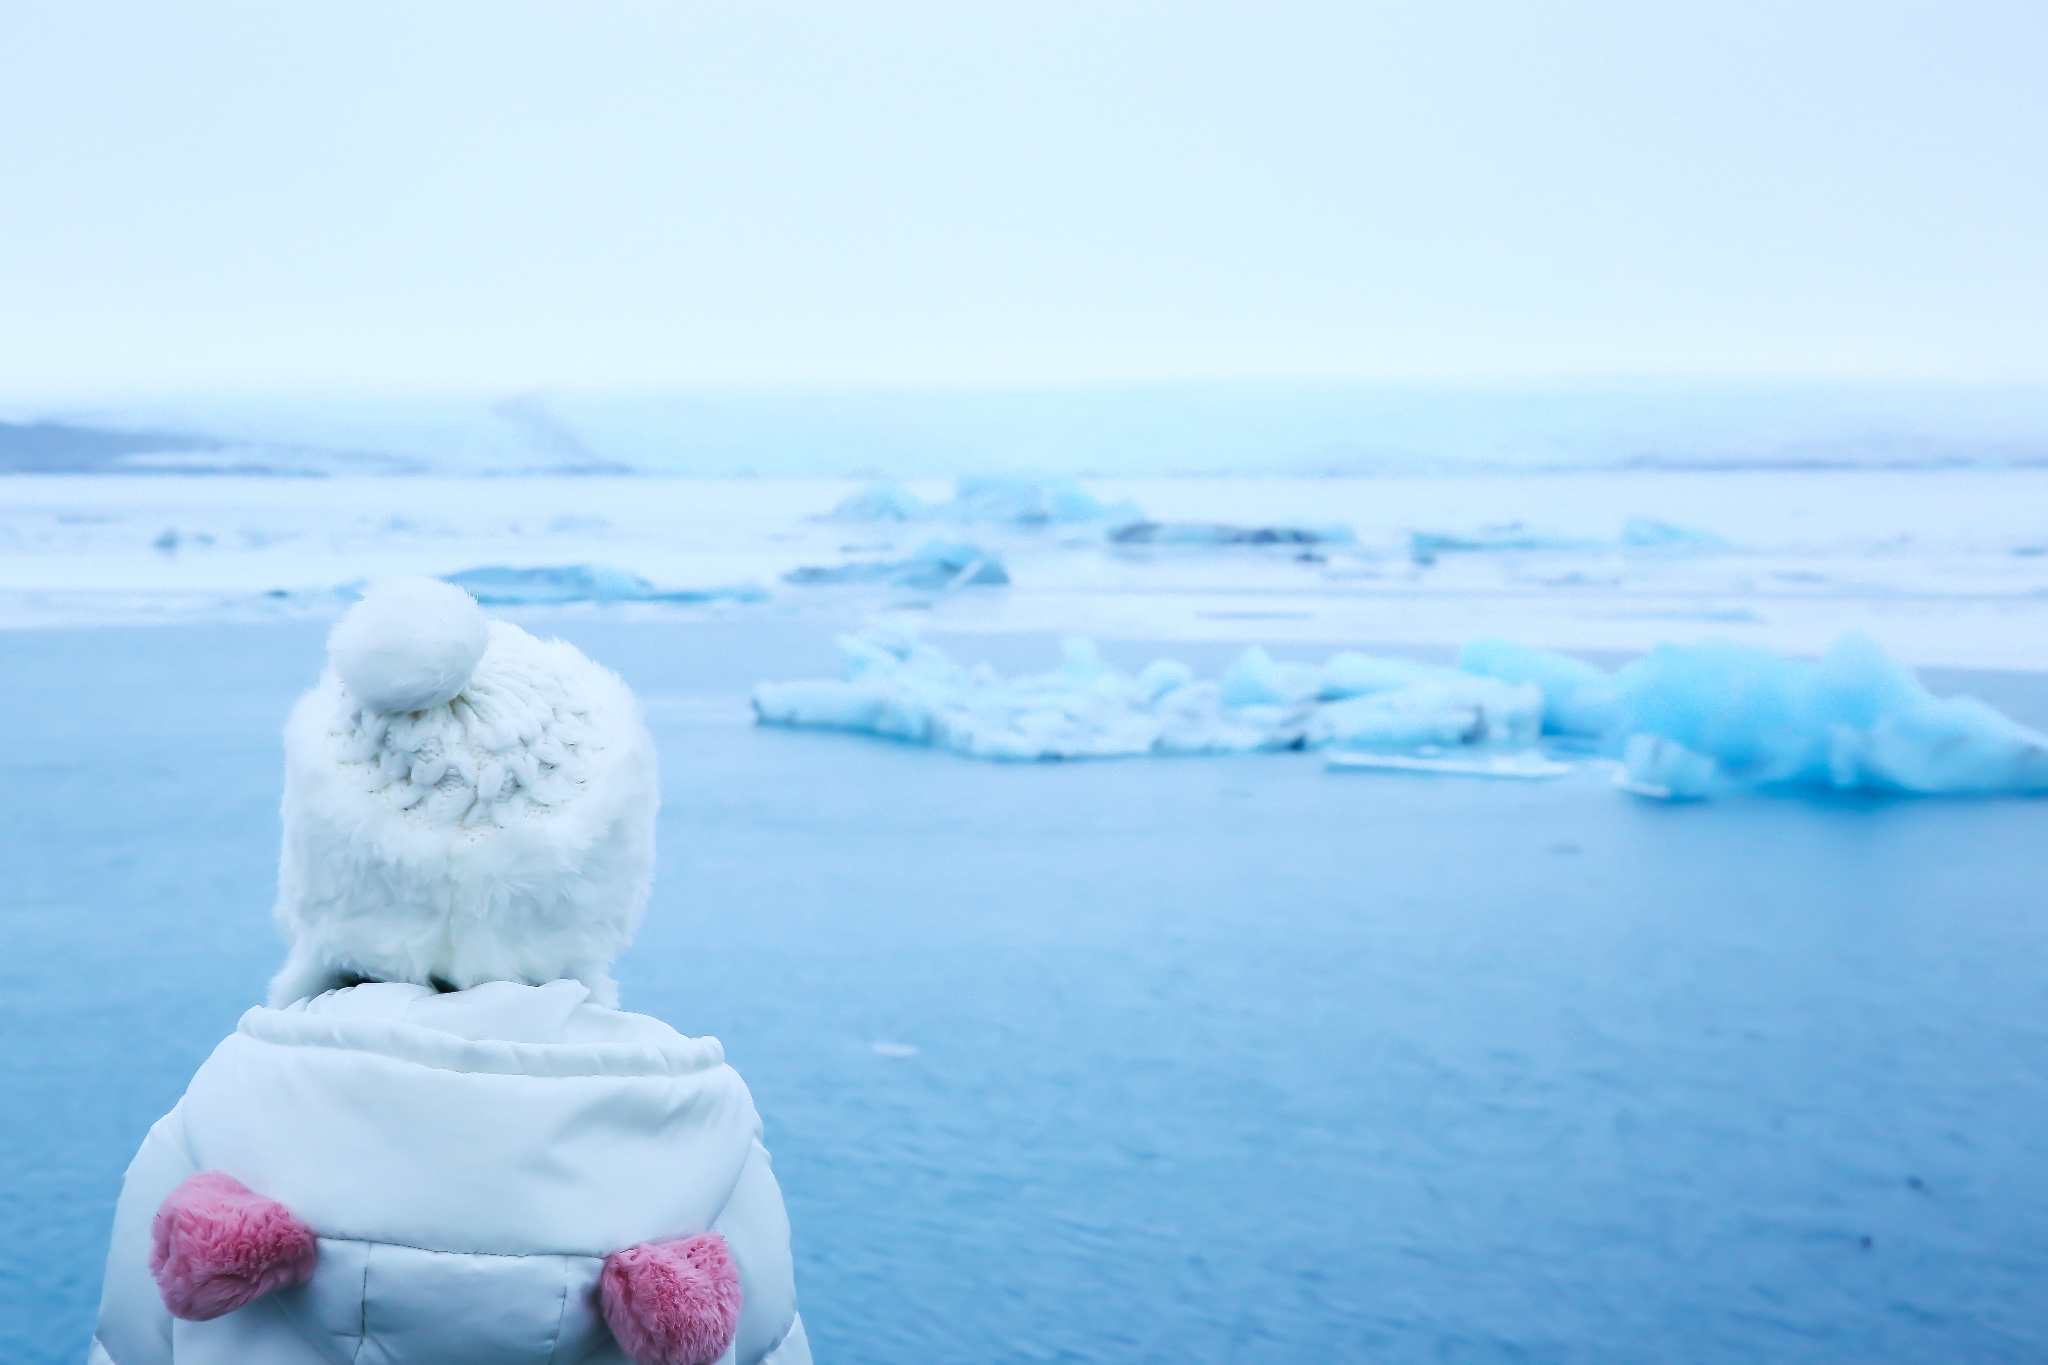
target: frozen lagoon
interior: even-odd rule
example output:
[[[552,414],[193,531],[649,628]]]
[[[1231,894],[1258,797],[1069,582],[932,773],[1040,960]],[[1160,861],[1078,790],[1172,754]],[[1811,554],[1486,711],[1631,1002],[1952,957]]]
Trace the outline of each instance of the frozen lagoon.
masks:
[[[623,672],[645,696],[665,760],[664,866],[646,932],[620,965],[626,1005],[723,1038],[759,1098],[796,1227],[803,1307],[822,1361],[2035,1361],[2048,1353],[2048,942],[2043,802],[1755,798],[1681,809],[1621,801],[1594,775],[1532,786],[1330,774],[1303,754],[1004,768],[860,738],[753,728],[744,698],[756,680],[831,672],[831,629],[772,619],[623,625],[589,614],[538,618]],[[269,921],[282,715],[319,663],[321,625],[298,623],[8,632],[2,690],[17,721],[1,818],[14,937],[0,1003],[9,1103],[0,1119],[0,1358],[39,1363],[81,1359],[112,1199],[132,1146],[260,988],[281,954]],[[2048,676],[1932,674],[1937,691],[1970,690],[2032,726],[2048,723]],[[989,635],[947,644],[1013,673],[1053,657],[1048,639]],[[1173,652],[1214,673],[1237,649],[1180,642]],[[1129,668],[1161,651],[1127,643],[1104,651]]]

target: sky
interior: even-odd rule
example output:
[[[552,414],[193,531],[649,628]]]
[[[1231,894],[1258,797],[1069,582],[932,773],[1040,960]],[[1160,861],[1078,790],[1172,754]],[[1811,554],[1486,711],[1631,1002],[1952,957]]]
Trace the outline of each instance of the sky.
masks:
[[[52,4],[0,0],[0,392],[47,395],[244,387],[516,390],[531,386],[1017,385],[1258,378],[1521,380],[1593,376],[1747,376],[2048,382],[2048,8],[2035,0],[1496,3],[995,3],[606,3]]]

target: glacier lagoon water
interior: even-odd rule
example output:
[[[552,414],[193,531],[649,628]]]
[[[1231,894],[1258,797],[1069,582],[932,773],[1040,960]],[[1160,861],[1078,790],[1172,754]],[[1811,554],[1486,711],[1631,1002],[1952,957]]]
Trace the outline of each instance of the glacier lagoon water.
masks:
[[[1619,800],[1595,777],[1535,785],[1328,775],[1307,755],[997,767],[861,738],[757,729],[745,719],[749,685],[832,668],[828,634],[780,623],[621,626],[570,619],[559,626],[643,691],[665,756],[664,867],[646,931],[620,967],[627,1005],[721,1037],[758,1096],[795,1221],[802,1302],[821,1361],[2039,1361],[2048,1345],[2048,803],[2017,801],[1760,798],[1682,809]],[[318,664],[317,627],[205,626],[8,633],[0,694],[14,723],[0,796],[10,950],[0,968],[0,1359],[35,1364],[83,1359],[111,1202],[132,1147],[261,987],[280,954],[268,923],[282,714]],[[1950,678],[2035,726],[2048,717],[2048,678]],[[985,640],[954,646],[1012,671],[1045,664],[1048,641]]]

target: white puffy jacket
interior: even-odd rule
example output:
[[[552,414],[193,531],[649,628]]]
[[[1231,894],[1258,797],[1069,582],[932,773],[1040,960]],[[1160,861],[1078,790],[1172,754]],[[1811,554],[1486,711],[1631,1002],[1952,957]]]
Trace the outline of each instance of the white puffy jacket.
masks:
[[[560,980],[540,987],[498,982],[446,994],[407,984],[369,984],[335,991],[282,1009],[252,1008],[198,1071],[182,1101],[153,1127],[128,1170],[115,1222],[92,1360],[117,1365],[620,1365],[625,1359],[604,1324],[595,1293],[604,1255],[640,1242],[715,1230],[728,1240],[745,1296],[731,1365],[809,1365],[810,1355],[796,1311],[788,1223],[751,1097],[715,1038],[687,1039],[656,1019],[591,1005],[584,985]],[[286,1206],[319,1236],[312,1280],[206,1323],[172,1319],[148,1270],[152,1219],[163,1199],[200,1170],[219,1170]]]

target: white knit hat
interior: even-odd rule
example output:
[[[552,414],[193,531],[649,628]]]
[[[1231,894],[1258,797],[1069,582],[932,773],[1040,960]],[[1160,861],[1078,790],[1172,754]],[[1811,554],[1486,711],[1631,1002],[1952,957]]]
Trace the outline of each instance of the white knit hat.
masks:
[[[537,984],[567,977],[583,981],[600,1004],[617,1002],[609,965],[635,931],[651,885],[659,781],[653,746],[635,699],[622,680],[562,641],[541,641],[509,623],[489,621],[462,589],[431,579],[393,579],[373,584],[329,636],[329,668],[293,711],[285,731],[286,769],[277,920],[293,946],[269,993],[276,1006],[359,980],[402,981],[460,989],[496,979]]]

